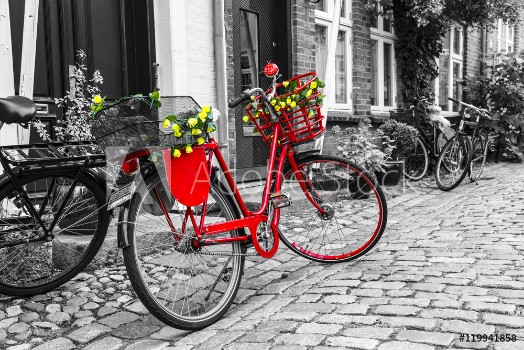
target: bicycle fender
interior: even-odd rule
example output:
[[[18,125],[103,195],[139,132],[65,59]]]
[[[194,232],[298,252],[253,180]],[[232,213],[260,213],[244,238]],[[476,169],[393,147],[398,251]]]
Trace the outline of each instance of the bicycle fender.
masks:
[[[121,206],[118,220],[117,231],[117,236],[118,248],[123,249],[127,248],[129,245],[129,243],[125,228],[124,227],[127,223],[126,224],[126,220],[128,209],[128,202],[125,206]]]

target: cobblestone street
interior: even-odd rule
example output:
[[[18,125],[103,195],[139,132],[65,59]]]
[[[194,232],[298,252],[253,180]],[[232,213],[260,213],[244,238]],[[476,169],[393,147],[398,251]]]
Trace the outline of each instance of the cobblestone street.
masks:
[[[524,349],[524,166],[520,164],[490,165],[477,185],[467,180],[454,191],[442,193],[432,180],[407,184],[402,193],[388,200],[389,212],[388,227],[380,242],[368,255],[356,261],[334,265],[314,263],[293,254],[283,245],[275,258],[268,260],[249,257],[236,303],[219,322],[202,331],[191,333],[167,327],[153,317],[133,295],[123,265],[82,274],[56,291],[26,299],[2,298],[0,306],[0,348],[45,350],[90,349],[135,349],[139,350],[160,349],[332,349],[423,350],[454,349]],[[517,342],[468,342],[459,338],[461,334],[516,334]]]

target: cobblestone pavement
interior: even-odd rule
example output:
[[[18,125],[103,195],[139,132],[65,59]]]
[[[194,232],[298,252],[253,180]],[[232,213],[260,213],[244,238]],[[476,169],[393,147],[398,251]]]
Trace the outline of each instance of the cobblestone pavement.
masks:
[[[205,330],[189,333],[165,326],[154,318],[133,295],[123,265],[83,273],[60,289],[28,299],[2,298],[0,306],[0,347],[11,349],[60,350],[81,348],[110,350],[117,349],[322,349],[432,350],[443,349],[524,349],[524,165],[491,165],[486,171],[486,178],[475,185],[467,180],[453,192],[443,193],[430,181],[407,185],[401,195],[392,195],[388,203],[390,211],[387,231],[375,249],[359,261],[334,265],[321,265],[296,256],[283,247],[275,258],[270,260],[250,259],[236,303],[220,321]],[[515,334],[518,342],[460,342],[459,334]]]

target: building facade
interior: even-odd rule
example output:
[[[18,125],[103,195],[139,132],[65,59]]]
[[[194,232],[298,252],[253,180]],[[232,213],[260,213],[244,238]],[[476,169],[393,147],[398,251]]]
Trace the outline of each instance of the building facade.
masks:
[[[111,98],[150,91],[158,86],[163,96],[192,95],[200,104],[213,106],[221,112],[218,136],[230,163],[241,179],[250,179],[255,173],[264,171],[268,154],[267,145],[242,120],[242,108],[230,110],[226,102],[252,86],[267,87],[269,82],[260,72],[268,61],[277,63],[284,78],[316,70],[321,78],[334,83],[332,101],[328,106],[328,129],[335,125],[347,126],[369,116],[376,123],[388,117],[390,109],[405,107],[395,61],[395,34],[391,19],[371,16],[365,9],[365,0],[341,0],[340,14],[335,13],[335,0],[171,0],[40,0],[34,83],[34,100],[39,103],[41,116],[52,126],[56,119],[53,99],[65,95],[70,85],[69,72],[79,48],[87,53],[89,71],[100,69],[104,78],[103,93]],[[435,80],[436,101],[446,112],[453,113],[455,106],[448,102],[447,96],[463,98],[460,81],[467,75],[477,75],[482,72],[484,56],[492,51],[518,52],[524,48],[524,29],[510,28],[499,21],[495,30],[489,31],[453,26],[444,40],[445,51],[438,60],[441,75]],[[15,94],[19,83],[24,11],[24,0],[0,0],[9,3]],[[329,49],[335,49],[333,77],[325,77]],[[338,27],[336,48],[329,48],[329,37]],[[327,132],[326,143],[334,144]],[[11,84],[3,79],[0,84]]]

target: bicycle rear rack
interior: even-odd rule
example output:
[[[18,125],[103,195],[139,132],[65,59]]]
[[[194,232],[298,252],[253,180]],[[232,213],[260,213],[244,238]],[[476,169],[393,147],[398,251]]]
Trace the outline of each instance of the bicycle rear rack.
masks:
[[[17,167],[31,167],[31,169],[48,169],[57,166],[66,166],[79,167],[84,166],[90,168],[101,167],[106,165],[106,156],[97,143],[93,141],[82,141],[80,142],[56,142],[52,143],[14,146],[0,147],[0,157],[8,164]]]

